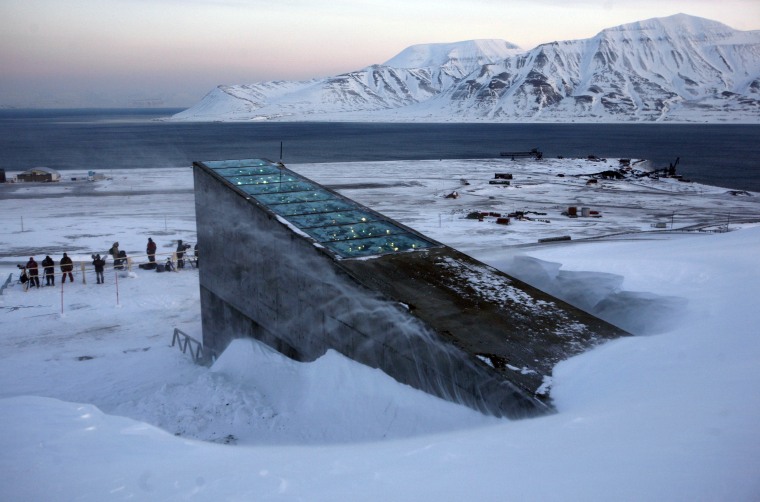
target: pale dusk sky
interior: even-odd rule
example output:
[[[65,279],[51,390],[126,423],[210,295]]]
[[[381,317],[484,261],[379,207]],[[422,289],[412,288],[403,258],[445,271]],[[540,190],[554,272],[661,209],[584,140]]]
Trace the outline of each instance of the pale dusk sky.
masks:
[[[577,0],[379,0],[375,1],[263,0],[0,0],[0,107],[57,107],[192,106],[216,85],[251,83],[264,80],[300,80],[338,74],[385,62],[410,45],[493,38],[507,40],[527,50],[547,41],[591,38],[603,29],[626,23],[683,13],[715,20],[739,30],[760,30],[760,0]]]

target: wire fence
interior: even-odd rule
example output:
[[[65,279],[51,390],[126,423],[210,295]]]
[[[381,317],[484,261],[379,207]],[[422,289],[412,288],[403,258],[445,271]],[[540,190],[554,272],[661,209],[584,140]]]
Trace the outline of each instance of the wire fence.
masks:
[[[122,271],[131,271],[135,268],[164,272],[177,272],[184,268],[198,268],[198,257],[192,252],[184,252],[181,257],[177,251],[169,253],[158,253],[151,255],[146,254],[114,258],[112,262],[106,262],[103,273],[117,272]],[[91,278],[97,275],[94,263],[90,261],[76,261],[74,268],[76,271],[75,275],[80,276],[82,282],[86,284],[89,276]],[[153,262],[149,259],[153,256]]]

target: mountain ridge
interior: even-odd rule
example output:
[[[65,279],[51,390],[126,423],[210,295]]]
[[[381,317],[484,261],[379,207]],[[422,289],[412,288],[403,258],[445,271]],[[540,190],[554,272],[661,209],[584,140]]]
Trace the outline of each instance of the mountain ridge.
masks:
[[[760,30],[739,31],[716,21],[682,14],[661,18],[653,18],[604,29],[592,38],[545,43],[527,51],[503,40],[483,39],[450,43],[413,45],[382,64],[330,77],[301,81],[270,81],[244,85],[218,86],[192,107],[172,117],[176,121],[249,121],[253,120],[314,121],[463,122],[709,122],[760,123]]]

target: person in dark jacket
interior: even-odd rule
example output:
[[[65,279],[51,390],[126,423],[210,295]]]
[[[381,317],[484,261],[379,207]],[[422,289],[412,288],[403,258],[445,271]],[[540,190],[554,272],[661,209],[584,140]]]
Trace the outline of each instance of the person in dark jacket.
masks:
[[[191,246],[188,244],[184,244],[181,238],[178,242],[176,251],[177,261],[177,268],[180,269],[184,268],[184,252]]]
[[[148,238],[148,241],[146,249],[146,253],[148,257],[149,262],[154,263],[155,261],[155,256],[157,248],[157,247],[155,243],[152,239],[153,238]]]
[[[46,282],[46,286],[55,286],[54,273],[55,264],[53,260],[48,254],[41,263],[44,268],[44,275]]]
[[[73,284],[74,281],[73,274],[72,275],[73,266],[73,262],[69,256],[64,252],[62,257],[59,263],[61,272],[63,276],[62,283],[66,283],[67,274]]]
[[[27,273],[29,280],[29,287],[35,286],[35,287],[39,288],[40,286],[38,275],[39,275],[38,264],[31,256],[26,265]]]
[[[24,292],[28,291],[29,285],[29,280],[26,267],[21,265],[17,265],[21,270],[21,274],[19,278],[19,280],[23,287]]]
[[[98,254],[94,256],[93,263],[96,275],[97,284],[104,284],[104,270],[106,262],[102,257]]]

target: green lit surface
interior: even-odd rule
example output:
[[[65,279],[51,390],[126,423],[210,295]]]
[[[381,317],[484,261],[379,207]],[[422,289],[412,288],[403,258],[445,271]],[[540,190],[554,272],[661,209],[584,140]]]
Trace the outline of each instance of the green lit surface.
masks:
[[[216,172],[226,177],[229,176],[249,176],[266,175],[279,174],[279,168],[272,166],[259,166],[257,167],[238,167],[217,169]]]
[[[437,244],[409,231],[356,203],[338,195],[280,165],[261,159],[246,159],[203,162],[205,166],[211,169],[237,190],[241,191],[286,220],[338,255],[345,258],[369,256],[428,248]]]
[[[389,236],[403,233],[400,228],[387,222],[377,221],[378,222],[359,223],[347,225],[320,227],[309,229],[310,233],[322,241],[335,241]]]
[[[253,196],[260,202],[266,205],[271,206],[277,204],[291,204],[309,202],[318,203],[322,201],[329,201],[334,200],[334,195],[324,190],[316,189],[293,192],[280,192],[260,194]]]
[[[307,191],[313,188],[313,184],[301,181],[287,181],[289,182],[273,183],[263,183],[247,185],[243,188],[244,191],[250,194],[278,193],[285,192]]]
[[[353,210],[332,212],[298,215],[292,215],[289,219],[292,223],[304,230],[317,227],[321,227],[342,225],[354,223],[362,223],[376,220],[379,217],[371,213],[365,211]]]
[[[235,185],[275,185],[278,189],[282,189],[282,184],[284,183],[300,181],[300,179],[293,176],[285,175],[279,173],[274,174],[260,175],[252,175],[244,176],[234,175],[224,176],[227,181]],[[309,184],[309,188],[313,186],[313,184]]]
[[[263,159],[242,159],[239,160],[204,161],[203,164],[212,169],[232,168],[255,167],[272,167],[279,170],[278,166],[270,161]]]
[[[271,210],[289,220],[291,216],[301,215],[316,214],[326,212],[343,211],[356,208],[356,205],[341,199],[335,199],[309,203],[303,203],[283,204],[268,206]]]
[[[430,242],[411,234],[406,233],[392,236],[364,239],[358,239],[332,242],[326,245],[342,256],[353,257],[369,256],[396,252],[409,251],[427,248],[434,245]]]

